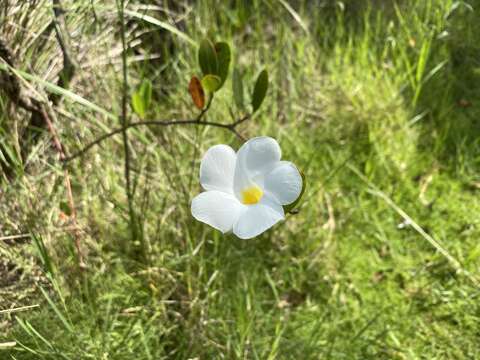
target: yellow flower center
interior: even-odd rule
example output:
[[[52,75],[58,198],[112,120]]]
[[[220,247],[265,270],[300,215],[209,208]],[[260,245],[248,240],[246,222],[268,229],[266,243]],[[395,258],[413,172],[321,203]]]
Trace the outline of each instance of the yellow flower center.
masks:
[[[242,191],[241,196],[242,194],[242,203],[248,205],[252,205],[258,203],[263,196],[263,191],[259,187],[254,185]]]

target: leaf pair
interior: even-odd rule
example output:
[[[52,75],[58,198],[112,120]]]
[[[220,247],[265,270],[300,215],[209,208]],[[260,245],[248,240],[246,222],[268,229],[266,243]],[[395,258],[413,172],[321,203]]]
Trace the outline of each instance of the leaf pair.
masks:
[[[203,109],[205,106],[205,90],[210,93],[213,93],[219,89],[221,81],[219,77],[215,75],[208,74],[202,78],[202,80],[195,76],[191,78],[188,89],[193,101],[195,105],[198,109]]]
[[[198,51],[198,60],[203,76],[201,80],[194,75],[189,84],[189,91],[196,107],[202,110],[205,106],[205,92],[213,94],[223,86],[228,76],[231,59],[231,53],[229,45],[224,42],[218,42],[214,44],[209,39],[205,39],[201,41]],[[263,102],[267,93],[269,80],[268,77],[268,72],[264,69],[258,76],[255,83],[251,99],[252,113],[254,113],[259,109]],[[238,69],[234,69],[233,74],[233,87],[234,101],[239,109],[244,109],[244,92],[242,79]]]
[[[268,72],[264,69],[259,74],[255,83],[254,88],[251,99],[252,113],[254,113],[259,109],[263,102],[265,98],[268,88],[269,79],[268,78]],[[244,93],[243,82],[242,77],[238,69],[234,69],[233,73],[232,82],[234,99],[236,106],[240,109],[244,109]]]
[[[208,74],[203,77],[201,81],[196,75],[191,78],[188,89],[194,103],[197,108],[203,109],[205,105],[205,90],[210,93],[213,93],[219,89],[221,85],[221,81],[219,76]]]
[[[209,39],[205,39],[201,41],[198,52],[198,61],[203,74],[202,80],[195,76],[192,77],[189,84],[189,92],[196,107],[202,110],[205,106],[205,92],[212,94],[219,90],[225,82],[228,75],[231,58],[230,46],[224,42],[218,42],[214,44]]]
[[[209,81],[210,85],[216,85],[212,87],[213,91],[216,91],[222,87],[228,75],[229,67],[231,59],[231,53],[229,45],[225,42],[218,42],[214,44],[209,39],[203,39],[200,44],[198,54],[198,60],[204,77],[215,75],[215,80],[210,79]],[[203,78],[202,80],[202,86],[203,84]]]

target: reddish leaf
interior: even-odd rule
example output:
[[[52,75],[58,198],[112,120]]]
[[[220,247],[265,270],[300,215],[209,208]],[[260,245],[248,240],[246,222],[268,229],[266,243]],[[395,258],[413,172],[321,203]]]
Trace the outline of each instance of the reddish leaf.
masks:
[[[203,88],[199,79],[195,76],[193,76],[190,81],[188,89],[194,103],[196,107],[200,110],[204,108],[205,104],[205,94]]]

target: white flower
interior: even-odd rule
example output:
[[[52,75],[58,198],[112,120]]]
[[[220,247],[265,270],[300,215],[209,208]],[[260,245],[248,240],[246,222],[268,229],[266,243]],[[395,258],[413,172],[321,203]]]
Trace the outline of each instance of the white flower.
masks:
[[[283,206],[294,202],[300,195],[302,188],[302,178],[295,165],[286,161],[280,161],[281,155],[281,150],[276,140],[269,137],[256,137],[244,143],[237,153],[230,147],[226,145],[217,145],[210,148],[203,157],[200,168],[200,183],[206,191],[196,196],[192,201],[191,208],[192,214],[196,219],[209,225],[225,233],[232,231],[237,236],[242,239],[247,239],[255,237],[268,229],[285,217]]]

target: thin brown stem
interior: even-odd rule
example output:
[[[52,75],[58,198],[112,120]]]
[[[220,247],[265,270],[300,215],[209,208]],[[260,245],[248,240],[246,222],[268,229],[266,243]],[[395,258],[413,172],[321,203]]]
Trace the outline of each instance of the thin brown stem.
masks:
[[[128,93],[128,78],[127,55],[127,48],[125,32],[124,4],[124,0],[120,0],[116,3],[119,8],[120,24],[120,31],[122,47],[122,70],[123,82],[122,93],[121,114],[120,118],[122,126],[121,130],[124,148],[124,174],[126,185],[126,193],[128,204],[130,223],[130,227],[132,231],[132,236],[135,240],[137,237],[137,225],[135,212],[133,202],[133,196],[130,172],[130,154],[127,129],[129,124],[128,117],[127,101]]]
[[[205,108],[201,110],[201,111],[197,117],[196,119],[197,121],[201,121],[201,120],[208,110],[209,110],[214,98],[214,93],[212,93]]]
[[[198,157],[198,152],[200,144],[198,144],[198,140],[200,136],[200,128],[196,127],[195,137],[195,141],[193,154],[191,162],[191,170],[192,174],[194,171],[197,155]],[[200,121],[205,113],[208,111],[212,103],[214,97],[214,93],[212,93],[209,98],[207,105],[200,113],[197,117],[197,120]],[[188,188],[190,191],[193,181],[193,177],[190,177]]]
[[[209,126],[225,129],[230,131],[243,141],[246,139],[235,129],[238,125],[249,119],[248,115],[232,123],[228,124],[206,121],[201,121],[201,117],[197,117],[197,119],[181,120],[159,120],[141,121],[129,123],[125,128],[119,128],[106,133],[90,143],[76,153],[65,158],[64,162],[67,163],[83,155],[93,147],[99,144],[105,140],[120,133],[130,128],[145,126],[167,126],[186,125]]]

